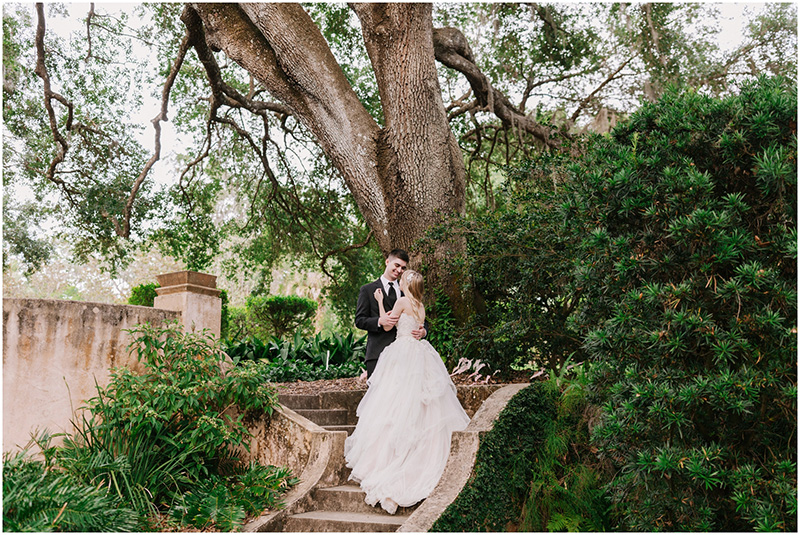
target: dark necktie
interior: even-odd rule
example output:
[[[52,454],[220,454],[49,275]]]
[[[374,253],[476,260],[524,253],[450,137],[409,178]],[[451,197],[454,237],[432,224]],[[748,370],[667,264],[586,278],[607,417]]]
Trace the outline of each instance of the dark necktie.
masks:
[[[397,299],[397,295],[394,287],[394,283],[393,282],[389,282],[389,288],[387,296],[388,304],[388,305],[391,309],[394,305]]]

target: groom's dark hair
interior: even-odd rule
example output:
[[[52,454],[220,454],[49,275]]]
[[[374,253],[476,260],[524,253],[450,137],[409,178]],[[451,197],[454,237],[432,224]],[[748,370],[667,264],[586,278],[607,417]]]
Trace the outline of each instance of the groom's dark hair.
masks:
[[[409,257],[408,253],[404,250],[400,249],[393,249],[388,253],[387,258],[391,257],[395,257],[409,264]]]

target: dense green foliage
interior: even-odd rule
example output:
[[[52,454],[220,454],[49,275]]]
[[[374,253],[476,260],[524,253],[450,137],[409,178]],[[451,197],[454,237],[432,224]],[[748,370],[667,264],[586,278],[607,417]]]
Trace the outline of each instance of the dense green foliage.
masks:
[[[161,286],[157,283],[143,283],[132,288],[130,296],[128,299],[128,304],[133,305],[153,307],[154,305],[154,301],[157,296],[156,288]]]
[[[257,361],[262,359],[271,360],[280,359],[303,360],[311,364],[326,366],[331,365],[338,365],[353,361],[360,362],[364,359],[366,343],[366,335],[356,337],[353,332],[345,336],[334,333],[328,336],[318,333],[311,337],[303,337],[300,332],[296,332],[293,338],[283,339],[274,336],[266,343],[252,336],[242,340],[228,340],[225,344],[225,349],[229,356],[240,361],[249,360]]]
[[[557,390],[553,384],[537,382],[514,396],[503,410],[491,430],[482,437],[475,464],[473,475],[456,500],[450,505],[433,525],[430,531],[441,532],[506,531],[518,522],[520,511],[527,495],[533,466],[537,462],[536,453],[543,446],[545,436],[551,428],[556,417]]]
[[[435,297],[432,304],[426,308],[426,319],[429,325],[429,331],[426,338],[440,354],[448,369],[452,369],[456,363],[458,353],[455,346],[457,329],[455,317],[448,296],[438,288],[433,290]]]
[[[59,531],[63,532],[134,531],[139,527],[138,515],[131,509],[120,504],[106,489],[81,482],[70,474],[55,469],[51,463],[33,459],[26,450],[13,455],[6,453],[3,459],[3,532],[44,532]]]
[[[220,531],[232,531],[239,528],[247,516],[255,516],[267,508],[274,508],[280,505],[278,499],[281,493],[297,481],[286,468],[266,467],[251,462],[245,470],[227,477],[212,475],[181,496],[181,504],[172,508],[170,514],[182,524],[191,525],[200,529],[214,528]]]
[[[577,366],[577,373],[574,377],[566,378],[567,373],[572,373],[573,368],[566,364],[559,368],[559,375],[551,369],[550,380],[560,388],[561,394],[556,403],[558,415],[550,432],[545,436],[543,447],[537,454],[528,496],[523,506],[519,531],[609,531],[611,527],[609,512],[609,503],[603,486],[609,477],[608,467],[599,462],[590,444],[590,422],[596,418],[597,407],[590,403],[591,394],[587,387],[589,380],[585,369],[590,365],[585,363]]]
[[[174,324],[168,328],[156,329],[146,325],[132,329],[132,349],[146,366],[145,372],[138,375],[125,368],[115,370],[107,387],[98,387],[98,395],[89,400],[83,416],[72,435],[65,437],[63,447],[47,449],[47,457],[77,483],[105,490],[118,504],[136,511],[140,527],[146,527],[158,514],[169,513],[201,527],[207,527],[212,520],[227,530],[255,508],[274,506],[277,494],[295,481],[286,470],[273,467],[241,467],[233,448],[248,446],[249,433],[241,419],[249,411],[269,414],[277,403],[277,393],[264,383],[253,362],[223,370],[224,355],[210,338],[184,333]],[[187,515],[197,504],[193,498],[211,479],[230,489],[225,516]],[[256,496],[235,491],[249,480],[248,486],[262,480],[264,489]],[[229,409],[237,406],[240,416],[234,417]]]
[[[574,319],[575,329],[585,332],[585,347],[596,365],[595,387],[606,395],[602,422],[593,435],[602,455],[621,469],[610,487],[622,530],[796,530],[796,487],[797,373],[796,369],[797,261],[796,182],[797,178],[796,87],[791,80],[763,78],[743,86],[739,95],[717,100],[689,91],[671,91],[656,103],[647,105],[609,137],[594,140],[585,158],[570,167],[577,188],[567,210],[587,214],[589,226],[578,260],[574,287],[582,303]]]
[[[516,367],[535,363],[536,367],[557,368],[572,354],[580,349],[580,336],[567,322],[576,304],[568,290],[580,235],[577,231],[581,226],[574,215],[568,218],[561,212],[566,178],[560,168],[569,158],[564,154],[540,156],[508,169],[508,181],[498,198],[496,210],[472,217],[455,218],[429,233],[425,241],[436,241],[460,235],[467,239],[466,255],[448,259],[451,271],[460,271],[470,280],[478,304],[476,312],[450,345],[456,358],[480,359],[502,375],[508,374]]]
[[[311,328],[313,319],[317,309],[317,303],[313,300],[293,295],[286,296],[276,295],[269,296],[252,296],[247,299],[246,306],[250,319],[261,332],[269,332],[280,338],[298,331],[307,333]]]
[[[298,331],[293,338],[285,339],[273,337],[265,343],[258,338],[252,336],[239,340],[229,340],[225,342],[225,352],[238,362],[253,361],[262,363],[259,369],[263,379],[273,382],[285,382],[299,380],[307,381],[358,376],[362,370],[366,344],[366,335],[356,338],[352,332],[346,336],[335,334],[325,337],[318,333],[313,337],[304,337]]]
[[[472,350],[495,366],[523,365],[527,360],[556,367],[569,351],[592,364],[584,382],[597,406],[590,441],[576,437],[573,443],[597,452],[561,466],[566,472],[553,479],[578,489],[585,469],[603,465],[602,480],[582,479],[603,487],[611,504],[605,526],[619,530],[786,531],[796,530],[796,395],[797,239],[796,206],[796,87],[784,78],[762,78],[743,85],[740,94],[717,100],[690,90],[670,89],[659,101],[647,105],[609,135],[577,139],[567,155],[542,156],[512,170],[504,204],[496,213],[457,221],[442,232],[465,232],[473,258],[454,259],[455,268],[466,266],[485,305],[471,329],[459,333],[454,346]],[[531,494],[520,529],[598,529],[597,517],[576,508],[550,514],[559,490],[543,484],[541,475],[530,475]],[[442,530],[501,529],[515,514],[484,513],[479,498],[489,492],[462,495],[462,509],[447,522],[473,508],[484,525],[448,524]],[[578,338],[582,344],[555,349],[556,336],[535,337],[548,330]],[[503,466],[497,472],[507,475],[520,469]],[[540,467],[553,461],[539,457]],[[510,500],[496,511],[512,507]]]
[[[593,456],[588,449],[587,393],[585,376],[581,374],[582,378],[565,382],[554,376],[548,381],[534,383],[514,396],[500,414],[492,429],[482,437],[473,474],[457,498],[444,512],[432,527],[432,531],[443,532],[510,531],[602,531],[608,529],[607,506],[598,469],[592,467]]]
[[[332,365],[327,367],[311,364],[304,360],[282,359],[264,363],[258,368],[264,381],[275,382],[313,381],[327,379],[335,379],[353,377],[358,377],[365,370],[363,361],[359,362],[353,361],[338,365]]]
[[[224,289],[220,290],[221,307],[220,330],[220,335],[223,340],[228,337],[230,329],[230,312],[228,291]]]

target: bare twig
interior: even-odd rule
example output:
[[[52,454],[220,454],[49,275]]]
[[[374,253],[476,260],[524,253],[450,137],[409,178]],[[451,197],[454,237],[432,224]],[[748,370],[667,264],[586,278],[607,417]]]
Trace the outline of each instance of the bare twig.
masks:
[[[570,125],[574,123],[581,113],[591,101],[596,94],[604,88],[607,84],[616,79],[618,74],[624,69],[633,58],[631,57],[624,62],[599,85],[599,86],[583,99],[578,107],[570,118],[569,123]]]
[[[86,19],[86,25],[87,41],[88,45],[87,50],[87,54],[84,61],[88,61],[92,56],[92,51],[91,28],[91,22],[95,12],[94,5],[93,1],[90,5],[90,9]]]

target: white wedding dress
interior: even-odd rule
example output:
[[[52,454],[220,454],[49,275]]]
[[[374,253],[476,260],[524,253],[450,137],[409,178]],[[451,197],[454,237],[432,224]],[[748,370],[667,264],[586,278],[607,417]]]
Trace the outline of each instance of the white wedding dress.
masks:
[[[449,453],[452,432],[466,428],[469,418],[458,401],[455,387],[437,351],[425,340],[415,340],[410,333],[418,324],[410,315],[402,314],[397,324],[397,339],[382,352],[378,364],[368,382],[368,390],[357,408],[358,422],[352,435],[345,441],[345,457],[347,466],[353,470],[349,478],[359,482],[366,495],[366,502],[373,506],[380,502],[382,508],[393,515],[398,507],[408,507],[427,497],[437,484],[444,470]]]

